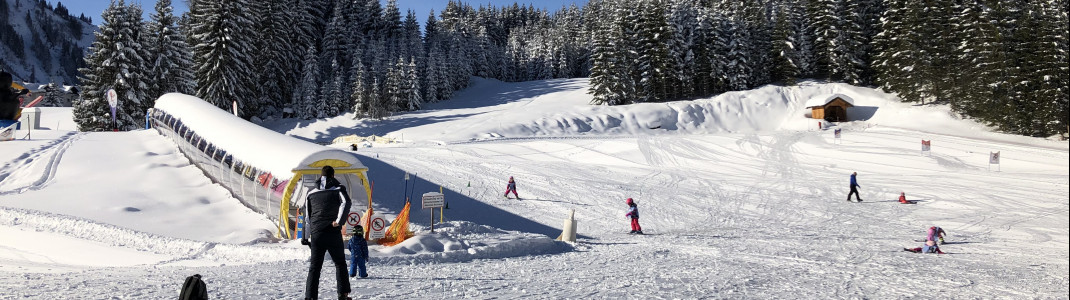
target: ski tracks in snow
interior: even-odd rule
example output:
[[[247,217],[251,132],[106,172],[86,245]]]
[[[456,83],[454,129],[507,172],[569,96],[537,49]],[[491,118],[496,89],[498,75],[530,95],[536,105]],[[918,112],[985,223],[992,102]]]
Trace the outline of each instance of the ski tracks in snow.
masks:
[[[86,135],[80,132],[72,132],[49,143],[29,151],[20,155],[13,161],[7,163],[2,167],[0,167],[0,190],[0,196],[15,194],[19,194],[28,191],[41,189],[49,184],[58,170],[59,163],[67,149],[75,142]],[[9,179],[17,178],[21,176],[35,176],[36,171],[35,166],[43,161],[44,163],[44,171],[39,174],[35,180],[25,185],[12,187],[7,187]]]

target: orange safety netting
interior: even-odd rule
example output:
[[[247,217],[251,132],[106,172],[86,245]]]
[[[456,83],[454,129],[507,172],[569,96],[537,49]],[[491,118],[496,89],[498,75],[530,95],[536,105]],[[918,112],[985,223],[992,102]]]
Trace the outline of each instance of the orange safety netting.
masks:
[[[411,202],[407,202],[402,211],[398,215],[387,229],[384,238],[379,239],[376,243],[386,246],[392,246],[400,243],[414,235],[409,229],[409,214]]]

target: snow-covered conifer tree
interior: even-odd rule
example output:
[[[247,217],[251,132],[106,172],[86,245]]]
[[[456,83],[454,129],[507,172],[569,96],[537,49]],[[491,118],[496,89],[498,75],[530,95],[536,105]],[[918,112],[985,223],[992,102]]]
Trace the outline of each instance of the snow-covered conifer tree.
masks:
[[[251,56],[254,52],[252,40],[256,38],[253,23],[249,18],[252,14],[247,10],[251,6],[244,0],[197,0],[198,14],[191,15],[194,36],[198,43],[194,47],[196,69],[195,76],[197,83],[197,96],[225,110],[230,110],[232,101],[237,101],[239,116],[247,119],[260,113],[256,106],[255,79]]]
[[[173,14],[172,0],[158,0],[155,6],[155,12],[151,15],[151,19],[146,26],[145,39],[145,47],[148,54],[146,58],[150,72],[148,81],[150,85],[149,98],[154,99],[165,93],[176,92],[188,94],[192,94],[194,90],[194,84],[192,68],[192,53],[178,27],[178,20]]]
[[[144,54],[140,41],[142,25],[140,21],[141,13],[140,7],[126,4],[121,0],[111,4],[102,15],[102,23],[95,35],[96,39],[86,55],[86,68],[81,69],[83,88],[82,99],[75,103],[73,117],[81,131],[104,131],[114,129],[130,130],[143,126],[146,109],[151,107],[147,94],[149,87],[146,81]],[[117,92],[116,123],[112,122],[109,104],[105,98],[105,92],[112,88]]]

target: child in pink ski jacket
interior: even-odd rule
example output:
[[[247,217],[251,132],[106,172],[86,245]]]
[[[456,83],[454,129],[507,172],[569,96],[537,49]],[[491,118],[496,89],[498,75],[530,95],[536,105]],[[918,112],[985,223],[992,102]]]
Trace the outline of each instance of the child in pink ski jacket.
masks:
[[[635,203],[632,198],[627,198],[627,204],[629,205],[629,209],[627,213],[626,212],[626,217],[629,217],[631,220],[631,229],[632,229],[630,233],[637,234],[643,234],[642,230],[639,224],[639,215],[637,207]]]

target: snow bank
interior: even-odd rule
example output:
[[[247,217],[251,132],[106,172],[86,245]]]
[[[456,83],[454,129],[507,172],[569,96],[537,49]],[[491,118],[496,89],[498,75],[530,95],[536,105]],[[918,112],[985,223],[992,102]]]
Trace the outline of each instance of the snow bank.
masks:
[[[1021,143],[1036,143],[1030,138],[997,133],[991,128],[970,120],[962,120],[946,106],[918,105],[900,102],[896,95],[869,88],[840,83],[823,83],[807,81],[788,87],[769,85],[747,91],[730,92],[706,99],[613,106],[590,106],[589,82],[586,78],[509,83],[475,77],[470,87],[456,93],[452,100],[427,104],[423,110],[398,114],[385,120],[354,119],[352,114],[312,122],[296,120],[278,120],[261,124],[275,130],[311,141],[328,142],[335,137],[352,134],[389,136],[403,141],[440,144],[537,137],[627,136],[638,135],[747,133],[783,131],[812,131],[829,128],[827,123],[819,129],[819,121],[809,118],[808,100],[825,100],[833,95],[845,95],[855,106],[848,109],[848,116],[853,122],[837,123],[842,127],[862,130],[874,126],[883,126],[945,135],[970,136],[979,131],[985,131],[986,138]]]
[[[476,259],[489,259],[560,253],[573,249],[568,243],[556,241],[544,235],[503,230],[466,221],[451,221],[435,225],[435,233],[421,231],[428,229],[413,224],[413,229],[418,229],[421,233],[397,245],[390,247],[372,247],[373,256],[369,260],[376,264],[392,264],[447,263],[467,262]]]

